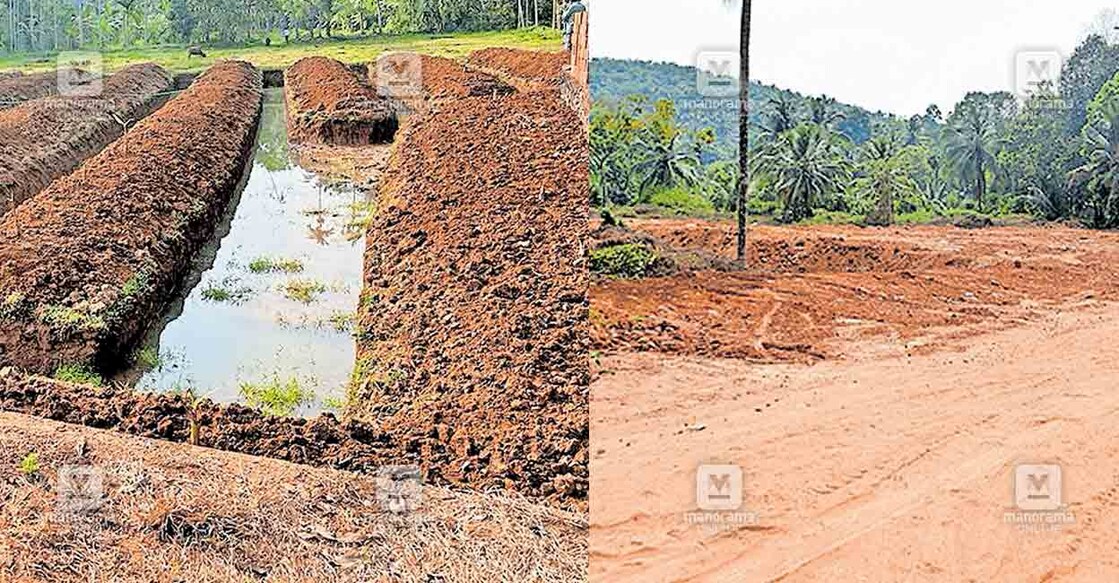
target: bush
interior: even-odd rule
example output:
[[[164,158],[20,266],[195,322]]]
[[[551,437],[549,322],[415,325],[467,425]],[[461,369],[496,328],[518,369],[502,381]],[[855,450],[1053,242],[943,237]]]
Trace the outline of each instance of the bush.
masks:
[[[91,385],[97,387],[103,386],[104,381],[100,375],[86,367],[82,365],[71,364],[59,366],[54,375],[55,379],[60,381],[77,384]]]
[[[672,210],[678,214],[690,216],[709,216],[715,213],[715,209],[712,203],[700,194],[684,188],[673,188],[655,191],[648,199],[648,204]]]
[[[649,268],[657,259],[656,253],[651,249],[639,243],[627,243],[595,249],[590,254],[592,272],[613,277],[628,278],[639,278],[644,276]]]
[[[800,222],[800,224],[813,225],[850,225],[865,226],[866,222],[865,216],[845,212],[837,211],[817,210],[812,217],[806,219]]]

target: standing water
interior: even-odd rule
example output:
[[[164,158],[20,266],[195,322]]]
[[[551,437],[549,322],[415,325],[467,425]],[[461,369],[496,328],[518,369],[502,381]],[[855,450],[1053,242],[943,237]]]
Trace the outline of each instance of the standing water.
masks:
[[[293,411],[311,415],[343,396],[356,355],[352,329],[362,282],[364,224],[370,210],[366,195],[355,187],[322,179],[294,163],[288,142],[282,89],[267,89],[253,162],[244,188],[187,281],[186,293],[175,301],[160,328],[151,334],[137,358],[137,369],[126,373],[139,390],[169,391],[184,390],[222,402],[245,401],[266,407],[274,400],[298,404]]]

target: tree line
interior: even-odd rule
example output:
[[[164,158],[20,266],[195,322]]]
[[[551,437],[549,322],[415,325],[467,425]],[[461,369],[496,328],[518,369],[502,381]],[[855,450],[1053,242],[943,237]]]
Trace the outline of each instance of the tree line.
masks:
[[[1099,34],[1086,37],[1064,65],[1058,87],[1042,87],[1025,101],[1009,93],[969,93],[946,114],[935,106],[909,118],[873,115],[869,119],[869,132],[852,131],[851,108],[825,96],[803,99],[781,91],[759,100],[751,91],[749,210],[788,222],[812,220],[884,224],[965,215],[999,216],[1022,214],[1048,220],[1072,220],[1097,228],[1119,228],[1119,48]],[[662,192],[671,192],[674,206],[736,212],[736,197],[726,196],[740,173],[724,165],[735,154],[708,147],[705,130],[673,131],[671,100],[650,106],[647,100],[635,98],[596,107],[592,119],[592,190],[597,205],[667,202]]]
[[[0,53],[26,53],[84,49],[106,49],[194,43],[233,45],[260,42],[267,37],[281,38],[286,30],[289,39],[297,41],[346,36],[404,33],[440,33],[504,29],[537,25],[554,25],[563,4],[557,0],[0,0]]]

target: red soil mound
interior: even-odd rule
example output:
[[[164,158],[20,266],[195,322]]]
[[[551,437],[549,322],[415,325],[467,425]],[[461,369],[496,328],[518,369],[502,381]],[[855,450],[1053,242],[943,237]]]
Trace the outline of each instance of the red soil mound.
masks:
[[[414,109],[419,108],[417,101],[454,99],[476,96],[504,96],[513,93],[513,88],[499,81],[490,75],[471,70],[462,64],[446,58],[410,53],[394,53],[382,57],[375,66],[369,67],[369,82],[380,94],[394,97],[403,101]],[[394,73],[392,79],[379,79],[379,70],[395,66],[400,67],[401,73]],[[402,81],[408,90],[415,92],[418,86],[420,95],[401,95],[392,83]]]
[[[218,405],[207,399],[196,402],[183,395],[140,393],[131,390],[75,385],[5,371],[0,373],[0,409],[76,424],[105,429],[113,429],[139,436],[181,442],[189,441],[191,420],[198,426],[199,445],[218,449],[318,466],[357,471],[374,471],[380,465],[419,463],[415,456],[404,447],[393,447],[389,437],[364,424],[351,421],[343,423],[327,413],[313,420],[266,416],[258,411],[238,405]],[[431,473],[431,481],[442,482],[438,473]]]
[[[335,60],[323,57],[309,57],[300,60],[287,69],[284,75],[289,130],[292,141],[338,145],[360,145],[390,142],[397,129],[397,120],[391,102],[379,96],[345,65]]]
[[[15,106],[25,101],[49,96],[57,93],[58,72],[52,71],[51,72],[28,75],[17,75],[7,78],[0,78],[0,110]]]
[[[0,217],[59,177],[71,171],[87,158],[101,150],[124,132],[124,123],[134,122],[147,115],[157,99],[156,95],[170,86],[171,78],[163,69],[153,64],[141,64],[125,68],[105,80],[102,93],[96,97],[66,97],[58,96],[34,100],[0,112]]]
[[[422,458],[442,468],[449,480],[478,487],[510,488],[567,505],[585,505],[587,493],[588,430],[588,369],[586,327],[587,272],[582,249],[587,233],[587,139],[576,116],[552,94],[537,93],[498,98],[467,98],[443,103],[434,114],[413,117],[398,142],[382,193],[381,211],[368,229],[365,288],[360,312],[359,359],[353,406],[358,417],[380,423],[391,435],[425,435]]]
[[[215,65],[186,90],[70,175],[62,178],[0,219],[0,362],[50,374],[60,364],[86,363],[109,370],[128,352],[188,268],[190,260],[211,233],[235,189],[251,151],[262,95],[260,74],[246,62],[225,62]]]
[[[507,48],[487,48],[471,54],[468,61],[470,66],[494,75],[513,84],[523,90],[532,84],[558,85],[565,74],[565,68],[569,61],[569,54],[565,52],[541,52]]]

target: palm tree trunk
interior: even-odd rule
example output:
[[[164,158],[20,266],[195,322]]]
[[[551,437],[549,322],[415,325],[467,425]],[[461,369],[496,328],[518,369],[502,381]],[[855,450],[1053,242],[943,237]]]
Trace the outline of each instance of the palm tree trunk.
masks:
[[[983,203],[986,187],[985,169],[983,163],[981,155],[977,151],[975,163],[977,176],[976,177],[976,191],[977,207],[980,213],[983,211]]]
[[[739,154],[740,178],[738,187],[737,214],[737,261],[740,268],[746,268],[746,223],[747,213],[746,206],[750,179],[749,166],[749,141],[748,137],[749,119],[749,50],[751,19],[751,0],[743,0],[741,19],[741,37],[740,44],[741,58],[739,78],[740,85],[739,132]]]

